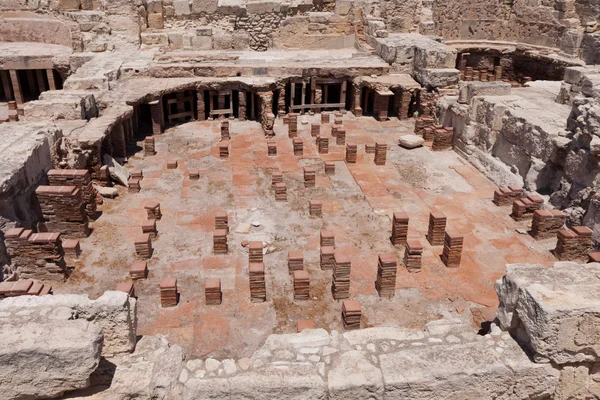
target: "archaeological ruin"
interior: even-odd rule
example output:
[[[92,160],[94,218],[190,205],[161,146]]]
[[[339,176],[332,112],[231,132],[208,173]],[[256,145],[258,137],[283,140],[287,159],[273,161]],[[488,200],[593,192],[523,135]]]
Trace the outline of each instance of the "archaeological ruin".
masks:
[[[300,399],[443,400],[559,400],[600,399],[600,0],[487,0],[482,2],[419,0],[0,0],[0,400],[70,399],[103,400]]]

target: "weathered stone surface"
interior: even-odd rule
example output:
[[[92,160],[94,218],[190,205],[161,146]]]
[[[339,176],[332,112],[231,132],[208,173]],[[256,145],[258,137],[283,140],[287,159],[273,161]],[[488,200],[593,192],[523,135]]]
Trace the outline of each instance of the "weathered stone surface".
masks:
[[[382,375],[381,371],[370,363],[359,351],[354,350],[344,353],[337,360],[333,362],[328,376],[329,399],[382,399],[384,389]]]
[[[459,88],[459,94],[458,103],[470,104],[474,96],[491,96],[510,95],[511,87],[509,83],[501,82],[461,82]]]
[[[3,321],[0,325],[0,366],[0,399],[32,399],[54,397],[68,391],[88,387],[89,377],[99,364],[102,345],[102,332],[97,324],[82,320],[69,320],[66,314],[54,313],[54,319],[42,322],[29,322],[25,319],[21,320]]]

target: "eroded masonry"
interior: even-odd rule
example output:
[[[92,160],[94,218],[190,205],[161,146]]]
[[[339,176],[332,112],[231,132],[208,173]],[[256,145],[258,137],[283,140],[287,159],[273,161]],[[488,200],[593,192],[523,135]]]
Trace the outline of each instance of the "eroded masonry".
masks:
[[[0,7],[0,399],[506,399],[600,399],[600,0],[535,1],[289,0],[3,0]]]

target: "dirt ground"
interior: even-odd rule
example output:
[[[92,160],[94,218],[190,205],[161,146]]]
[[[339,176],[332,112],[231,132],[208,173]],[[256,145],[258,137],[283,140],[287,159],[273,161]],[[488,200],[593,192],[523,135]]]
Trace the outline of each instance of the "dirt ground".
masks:
[[[67,282],[55,288],[55,293],[86,293],[95,298],[128,278],[128,267],[135,258],[133,240],[145,218],[144,200],[159,200],[163,216],[158,225],[159,237],[153,241],[154,255],[149,261],[149,278],[135,283],[138,300],[138,335],[163,334],[194,356],[237,357],[250,356],[271,333],[295,333],[297,319],[314,319],[317,327],[341,331],[341,303],[331,296],[331,272],[319,269],[319,231],[323,228],[334,230],[336,248],[348,254],[352,262],[350,297],[359,300],[363,309],[363,327],[388,325],[421,329],[429,321],[443,317],[470,320],[470,307],[494,307],[498,304],[492,283],[505,273],[505,264],[519,262],[550,264],[554,259],[549,252],[555,241],[536,242],[529,236],[515,232],[527,223],[517,223],[509,217],[510,207],[496,207],[491,201],[495,186],[452,151],[433,152],[427,147],[407,151],[397,146],[397,136],[412,133],[414,121],[378,122],[369,117],[357,118],[346,113],[344,120],[348,142],[358,144],[358,162],[348,165],[344,162],[345,146],[336,146],[328,124],[321,125],[321,132],[330,138],[329,154],[319,155],[308,124],[299,124],[299,135],[304,141],[304,156],[295,157],[286,128],[279,119],[276,125],[277,156],[267,156],[266,140],[258,123],[231,121],[230,158],[219,159],[220,124],[214,121],[192,122],[172,128],[156,139],[157,155],[146,158],[140,150],[126,165],[129,169],[144,169],[141,193],[129,193],[121,186],[118,198],[104,200],[101,217],[93,223],[93,234],[80,242],[83,253]],[[443,211],[448,218],[448,227],[466,235],[461,268],[448,270],[440,260],[442,246],[431,247],[425,238],[430,211]],[[402,210],[410,215],[409,237],[419,239],[425,247],[421,273],[409,273],[402,265],[404,248],[390,244],[391,214]],[[251,303],[249,294],[247,249],[241,246],[242,240],[266,241],[269,252],[264,258],[267,280],[267,303]],[[302,250],[311,279],[311,301],[293,301],[292,279],[287,266],[287,250]],[[378,253],[394,253],[399,265],[394,299],[380,299],[375,289]],[[212,254],[213,214],[220,208],[229,213],[228,255]],[[162,309],[159,304],[159,281],[165,277],[177,278],[181,299],[178,307]],[[217,306],[204,305],[203,280],[209,277],[221,278],[224,304]],[[372,154],[365,154],[364,145],[382,141],[389,145],[387,165],[375,166]],[[271,170],[279,169],[287,186],[288,202],[276,202],[271,184]],[[302,167],[316,167],[316,188],[304,189]],[[323,200],[323,218],[308,217],[308,201]],[[239,223],[260,223],[246,234],[234,232]],[[324,175],[324,161],[336,161],[336,175]],[[187,176],[187,169],[200,169],[200,180],[190,181]],[[175,157],[180,164],[176,170],[166,170],[166,160]],[[319,122],[320,115],[299,117],[299,121]]]

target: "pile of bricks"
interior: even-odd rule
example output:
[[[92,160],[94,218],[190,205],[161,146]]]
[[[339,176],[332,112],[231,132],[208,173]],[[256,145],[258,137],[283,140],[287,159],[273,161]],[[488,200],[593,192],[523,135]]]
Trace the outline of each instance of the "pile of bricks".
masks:
[[[267,155],[270,156],[276,156],[277,154],[277,146],[275,141],[267,141],[267,151],[268,149]]]
[[[311,126],[311,136],[314,137],[320,136],[320,124],[318,123],[312,123]]]
[[[82,193],[82,199],[85,205],[85,211],[90,218],[96,214],[98,194],[92,183],[90,173],[86,170],[66,169],[62,170],[56,169],[51,169],[47,174],[50,186],[74,186],[80,189]]]
[[[335,124],[331,126],[331,136],[336,138],[338,130],[341,126],[335,125]]]
[[[287,188],[285,184],[286,183],[277,183],[275,186],[275,200],[278,201],[287,201]]]
[[[200,171],[196,169],[193,169],[188,171],[188,178],[191,180],[199,180],[200,176]]]
[[[346,299],[349,297],[351,262],[348,256],[340,251],[336,251],[334,255],[334,262],[332,280],[332,292],[334,299],[338,300],[341,299]]]
[[[222,297],[221,282],[219,278],[206,278],[205,281],[205,299],[206,305],[220,305],[222,302]]]
[[[145,156],[153,156],[156,154],[155,147],[155,141],[154,137],[146,137],[144,140],[144,152]]]
[[[293,272],[293,278],[294,300],[309,300],[309,295],[310,277],[308,271],[302,270],[298,270]]]
[[[174,278],[163,278],[160,283],[160,298],[162,307],[172,307],[177,306],[178,302],[177,280]]]
[[[345,159],[347,163],[356,163],[357,159],[357,145],[355,144],[347,144],[346,147],[346,155]]]
[[[36,190],[37,197],[43,216],[46,231],[59,232],[68,237],[85,237],[90,234],[88,218],[82,196],[82,190],[74,186],[39,186]]]
[[[335,258],[335,250],[333,246],[321,246],[320,253],[320,265],[322,270],[333,270],[335,262],[334,256]]]
[[[225,211],[220,210],[215,212],[215,229],[221,229],[226,231],[227,232],[229,231],[228,220],[228,215],[226,211]]]
[[[147,262],[143,260],[136,260],[130,265],[129,272],[130,277],[134,280],[141,279],[145,279],[147,276],[148,270],[147,266]]]
[[[283,183],[283,179],[282,174],[280,171],[273,171],[272,174],[272,185],[273,189],[278,183]]]
[[[131,177],[128,181],[127,183],[128,185],[128,192],[131,193],[136,193],[140,192],[141,189],[140,180],[136,178]]]
[[[148,233],[152,239],[157,238],[157,233],[156,220],[152,219],[147,219],[147,220],[143,222],[141,227],[142,229],[142,233]]]
[[[335,173],[335,163],[332,161],[327,161],[324,163],[325,167],[325,174],[330,175],[334,175]]]
[[[14,281],[6,281],[0,282],[0,299],[8,297],[13,297],[26,295],[35,296],[40,296],[52,294],[52,286],[28,279],[24,280]]]
[[[344,127],[342,126],[340,126],[337,131],[336,136],[336,144],[339,145],[345,145],[346,139],[346,131]]]
[[[450,268],[456,268],[460,266],[461,257],[464,239],[462,235],[459,235],[454,232],[446,232],[445,235],[443,253],[441,258],[445,265]]]
[[[316,174],[315,169],[311,168],[304,168],[303,173],[304,171],[304,184],[306,188],[314,188],[316,184]]]
[[[12,265],[19,277],[27,279],[35,279],[63,281],[65,272],[64,251],[60,233],[34,233],[30,230],[22,228],[13,228],[6,231],[4,235],[4,240],[8,255],[10,256]]]
[[[360,329],[362,316],[360,304],[357,300],[344,300],[342,304],[342,316],[343,328],[346,330],[351,330]]]
[[[222,120],[221,123],[221,141],[223,141],[230,140],[230,136],[229,121],[227,120]]]
[[[291,273],[295,271],[303,270],[304,269],[303,260],[304,260],[302,251],[289,251],[288,254],[288,271]]]
[[[535,239],[545,239],[555,237],[560,229],[562,229],[566,221],[566,215],[560,210],[555,209],[553,210],[534,210],[533,216],[531,234]]]
[[[329,246],[334,247],[335,245],[335,239],[334,234],[333,232],[328,230],[322,229],[320,232],[320,246]]]
[[[377,142],[375,146],[375,152],[374,161],[375,165],[381,166],[386,164],[387,145],[384,143]]]
[[[66,239],[62,241],[63,251],[64,249],[64,255],[67,256],[74,258],[78,258],[80,256],[81,252],[80,243],[78,239]]]
[[[444,241],[447,218],[443,213],[439,212],[431,212],[430,214],[427,238],[429,242],[432,246],[436,246],[443,245]]]
[[[160,203],[155,201],[149,201],[144,204],[144,207],[147,213],[147,218],[149,219],[160,220],[162,217],[162,215],[160,207]]]
[[[393,245],[402,245],[406,242],[408,233],[409,218],[408,215],[402,212],[395,212],[393,215],[392,226],[392,230],[391,241]]]
[[[178,160],[174,158],[171,158],[167,160],[167,165],[166,163],[167,169],[177,169],[178,167]]]
[[[251,302],[262,302],[266,301],[266,289],[265,276],[264,265],[262,261],[260,262],[250,262],[249,267],[249,279]],[[261,250],[261,258],[262,256],[262,248]]]
[[[493,202],[498,206],[504,206],[512,204],[514,201],[519,199],[523,197],[524,193],[523,188],[516,186],[508,186],[510,187],[496,189],[494,192]]]
[[[317,136],[318,149],[318,153],[321,154],[328,154],[329,144],[329,138],[323,136],[319,136],[318,138]]]
[[[330,113],[328,112],[323,111],[322,113],[321,111],[321,123],[323,124],[330,123]]]
[[[152,243],[149,233],[143,233],[136,236],[134,242],[135,250],[138,257],[147,259],[152,257],[153,252]]]
[[[452,127],[443,127],[441,128],[435,129],[435,133],[433,139],[432,150],[437,151],[445,150],[452,148],[453,139],[454,131]]]
[[[541,209],[544,202],[543,198],[537,194],[533,193],[524,198],[520,199],[513,202],[512,212],[511,217],[517,221],[532,218],[535,210]]]
[[[409,272],[421,272],[423,247],[418,240],[407,240],[405,247],[404,260],[404,264],[406,268]]]
[[[316,216],[321,217],[322,215],[322,201],[310,200],[309,203],[309,215],[312,216]]]
[[[376,150],[376,145],[374,144],[365,144],[365,153],[368,154],[374,154]]]
[[[215,229],[213,235],[213,254],[226,254],[228,253],[227,230],[225,229]]]
[[[424,130],[428,127],[433,127],[434,123],[434,122],[433,118],[429,117],[418,117],[415,121],[415,127],[414,134],[417,135],[421,136],[425,136]]]
[[[395,292],[396,277],[397,271],[397,262],[392,254],[382,254],[378,256],[377,278],[375,285],[380,297],[390,298],[394,296]]]
[[[584,259],[593,250],[594,244],[592,236],[593,232],[590,228],[583,226],[576,226],[569,229],[565,229],[559,230],[557,235],[558,239],[554,252],[557,258],[562,261],[570,261],[580,259]]]
[[[293,138],[297,137],[297,124],[298,114],[296,113],[289,113],[288,116],[288,134],[289,138]]]
[[[261,241],[251,241],[248,246],[249,250],[249,262],[252,263],[262,263],[263,261],[263,242]]]
[[[299,156],[303,155],[303,142],[301,138],[294,138],[293,141],[293,152],[295,156]]]
[[[227,158],[229,155],[229,146],[226,144],[221,144],[223,145],[219,145],[219,154],[220,158]]]
[[[434,140],[436,129],[434,124],[433,126],[433,119],[432,121],[432,125],[424,127],[423,130],[423,137],[424,141],[431,142]]]

